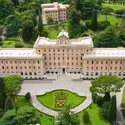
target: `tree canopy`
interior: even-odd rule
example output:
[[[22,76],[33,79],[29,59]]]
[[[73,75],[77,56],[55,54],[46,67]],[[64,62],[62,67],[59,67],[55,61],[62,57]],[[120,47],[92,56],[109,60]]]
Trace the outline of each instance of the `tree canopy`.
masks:
[[[117,40],[118,42],[118,37],[117,33],[116,28],[115,28],[111,26],[108,27],[103,31],[98,34],[97,35],[95,38],[94,42],[94,46],[97,47],[105,47],[109,48],[113,47],[117,47],[118,43]]]
[[[21,76],[15,75],[10,75],[12,76],[8,76],[4,78],[5,84],[5,89],[6,95],[11,95],[9,96],[16,95],[20,92],[22,83],[23,82],[23,78]]]
[[[11,0],[0,0],[0,17],[1,19],[4,18],[13,13],[14,9],[12,8],[14,8],[13,4]]]
[[[113,92],[119,92],[121,87],[123,86],[123,82],[122,79],[116,76],[112,76],[108,75],[110,76],[101,76],[91,82],[92,86],[91,85],[90,90],[92,93],[95,92],[101,94],[103,94]]]
[[[23,106],[25,107],[22,107],[17,110],[14,109],[10,110],[7,111],[0,120],[0,124],[3,125],[24,125],[35,124],[39,123],[38,124],[42,123],[40,121],[40,117],[34,108],[27,106]]]
[[[66,109],[60,112],[56,119],[57,123],[56,121],[55,125],[80,125],[78,117],[76,117],[76,115],[72,112],[71,112],[69,107],[70,106],[66,107]]]

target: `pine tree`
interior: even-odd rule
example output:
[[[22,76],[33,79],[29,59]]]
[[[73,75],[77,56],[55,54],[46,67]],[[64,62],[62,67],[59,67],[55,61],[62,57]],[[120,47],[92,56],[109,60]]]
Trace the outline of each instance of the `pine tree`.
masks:
[[[116,96],[113,96],[110,101],[110,103],[107,115],[107,119],[111,122],[115,121],[116,119],[116,110],[117,112],[116,103]]]
[[[98,27],[97,18],[97,10],[93,10],[92,15],[92,30],[96,31]]]

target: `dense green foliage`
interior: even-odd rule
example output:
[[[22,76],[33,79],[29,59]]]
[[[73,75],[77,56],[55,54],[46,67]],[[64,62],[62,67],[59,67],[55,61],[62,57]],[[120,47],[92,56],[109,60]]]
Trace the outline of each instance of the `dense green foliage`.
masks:
[[[66,107],[66,109],[60,112],[56,119],[58,121],[54,124],[57,125],[70,125],[68,124],[73,125],[80,125],[78,117],[76,117],[76,115],[72,112],[71,112],[69,107]]]
[[[92,30],[96,31],[98,29],[97,16],[97,11],[95,10],[93,10],[92,15]]]
[[[116,42],[118,42],[118,38],[116,30],[116,28],[112,27],[108,27],[103,31],[105,32],[101,32],[98,34],[97,35],[94,42],[95,47],[117,47],[118,43]]]
[[[4,109],[5,105],[6,95],[4,91],[5,90],[5,86],[4,81],[2,77],[0,77],[0,109]]]
[[[22,107],[17,110],[13,109],[14,110],[8,110],[3,116],[0,120],[0,124],[3,125],[23,125],[34,124],[38,124],[42,123],[40,121],[40,116],[39,116],[34,108],[26,106],[25,106],[23,107]]]
[[[0,0],[0,18],[3,18],[4,19],[8,16],[14,12],[14,7],[12,2],[10,1],[12,0]]]

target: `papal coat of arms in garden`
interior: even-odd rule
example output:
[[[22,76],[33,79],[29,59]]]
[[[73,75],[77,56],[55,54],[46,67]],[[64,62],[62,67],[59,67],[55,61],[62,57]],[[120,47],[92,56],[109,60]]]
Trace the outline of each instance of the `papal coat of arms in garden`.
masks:
[[[57,92],[54,94],[55,98],[55,107],[58,108],[62,108],[66,106],[68,93],[66,92],[60,91],[62,92]]]

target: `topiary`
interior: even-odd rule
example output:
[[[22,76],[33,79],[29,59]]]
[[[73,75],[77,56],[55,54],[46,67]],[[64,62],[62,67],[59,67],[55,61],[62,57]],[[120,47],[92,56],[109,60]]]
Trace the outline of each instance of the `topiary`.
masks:
[[[28,93],[26,93],[25,97],[27,101],[30,101],[31,97],[31,95],[28,91]]]

